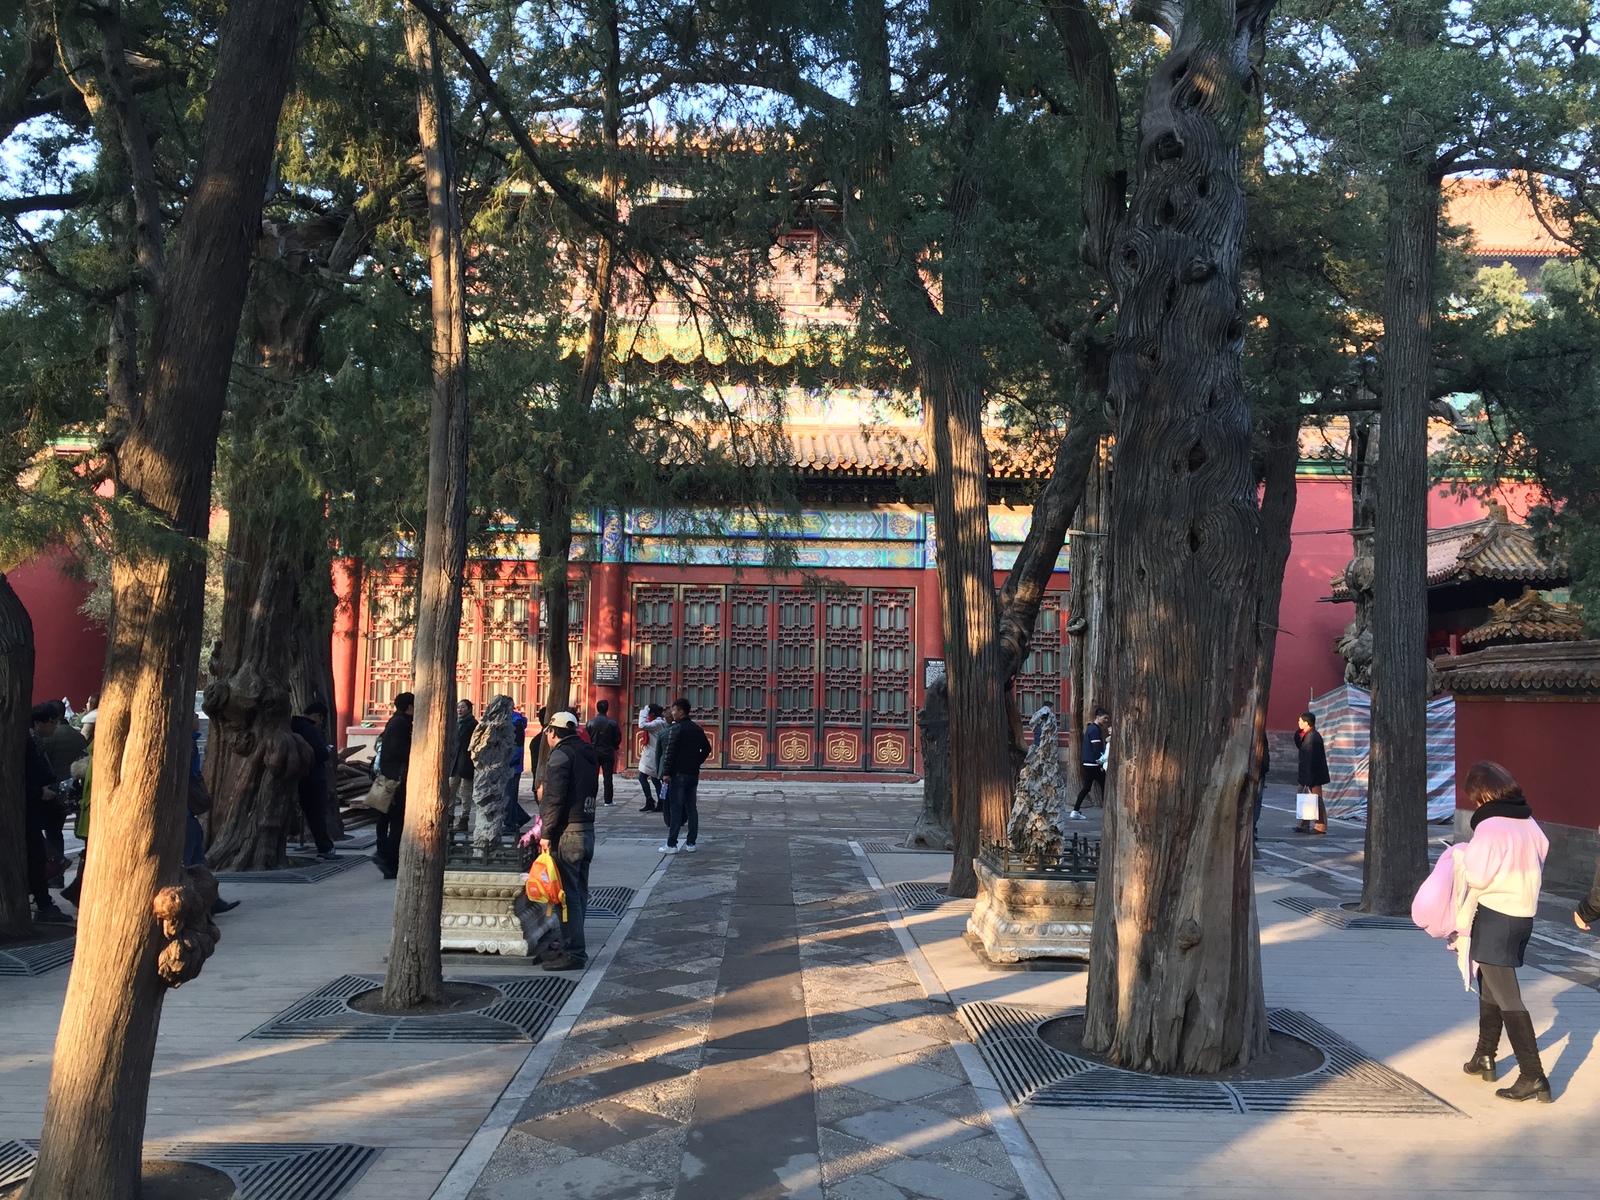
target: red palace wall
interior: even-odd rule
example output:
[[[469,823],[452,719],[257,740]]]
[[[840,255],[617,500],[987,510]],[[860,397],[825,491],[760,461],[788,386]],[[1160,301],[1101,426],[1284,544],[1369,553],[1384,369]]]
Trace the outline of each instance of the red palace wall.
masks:
[[[1272,731],[1292,730],[1308,699],[1338,686],[1343,680],[1343,663],[1333,646],[1353,616],[1352,605],[1324,602],[1330,591],[1330,580],[1344,569],[1352,555],[1350,485],[1346,478],[1302,476],[1298,481],[1291,554],[1286,568],[1267,724]],[[1429,497],[1428,527],[1439,528],[1480,519],[1489,513],[1485,504],[1475,498],[1455,496],[1440,488]],[[1518,519],[1524,518],[1532,497],[1530,488],[1502,488],[1494,495]]]
[[[1600,742],[1600,697],[1534,699],[1458,696],[1456,706],[1456,769],[1458,810],[1469,807],[1460,794],[1460,783],[1473,763],[1485,758],[1500,762],[1517,778],[1540,823],[1555,823],[1593,830],[1600,825],[1600,795],[1588,750]]]
[[[100,692],[107,649],[106,631],[79,611],[91,591],[88,583],[68,573],[69,559],[63,552],[51,552],[5,574],[30,616],[33,626],[36,657],[33,690],[33,703],[68,697],[75,708],[81,711],[89,695]]]

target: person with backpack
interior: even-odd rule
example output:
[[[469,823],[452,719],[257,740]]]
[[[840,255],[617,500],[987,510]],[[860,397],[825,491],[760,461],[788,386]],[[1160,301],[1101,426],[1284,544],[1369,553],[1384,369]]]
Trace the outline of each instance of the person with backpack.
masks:
[[[659,777],[659,745],[668,726],[662,706],[654,702],[640,709],[637,720],[641,749],[639,764],[639,778],[645,801],[639,812],[646,813],[665,809]]]
[[[618,722],[609,716],[609,702],[603,699],[596,703],[596,716],[586,725],[586,731],[597,758],[602,780],[603,802],[605,806],[614,806],[614,775],[617,751],[620,747],[621,731]]]
[[[545,971],[582,970],[587,964],[585,932],[589,869],[594,849],[594,821],[599,782],[599,763],[592,745],[578,737],[578,720],[570,711],[553,715],[544,728],[549,756],[539,796],[540,848],[554,857],[565,894],[565,904],[561,924],[561,949],[543,961]]]
[[[1326,835],[1327,829],[1326,807],[1323,798],[1323,788],[1331,779],[1323,739],[1316,727],[1316,716],[1308,711],[1300,716],[1294,740],[1298,751],[1298,786],[1300,792],[1314,794],[1317,798],[1318,817],[1315,821],[1299,820],[1296,827],[1297,832]]]
[[[1097,707],[1090,722],[1085,727],[1082,739],[1080,761],[1083,782],[1072,809],[1067,815],[1069,820],[1086,820],[1081,811],[1082,806],[1095,785],[1099,783],[1104,803],[1105,771],[1108,750],[1106,734],[1110,724],[1110,713],[1103,707]]]
[[[691,719],[691,706],[685,698],[674,701],[670,741],[662,752],[661,771],[668,802],[668,837],[660,852],[670,854],[678,852],[679,829],[686,829],[685,852],[696,852],[699,821],[697,807],[697,793],[701,766],[711,753],[710,743],[701,727]]]

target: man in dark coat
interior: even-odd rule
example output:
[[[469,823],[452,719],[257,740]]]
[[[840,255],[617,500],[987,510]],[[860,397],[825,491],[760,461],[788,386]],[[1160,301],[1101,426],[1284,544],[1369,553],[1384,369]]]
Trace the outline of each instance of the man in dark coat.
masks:
[[[1305,712],[1299,718],[1295,741],[1298,752],[1298,788],[1301,793],[1309,792],[1317,796],[1318,817],[1315,822],[1300,820],[1297,825],[1297,832],[1325,835],[1327,831],[1327,820],[1322,788],[1331,778],[1327,762],[1323,739],[1316,727],[1316,717],[1310,712]]]
[[[25,749],[24,794],[24,830],[28,884],[36,907],[35,920],[65,922],[71,920],[54,902],[49,889],[50,876],[48,830],[53,819],[59,832],[62,820],[55,803],[57,781],[43,745],[54,732],[58,719],[54,702],[47,702],[32,708],[30,729]]]
[[[670,729],[670,745],[663,739],[665,757],[660,768],[668,799],[668,838],[661,851],[665,853],[677,853],[679,830],[686,828],[685,852],[696,852],[698,831],[697,793],[701,766],[711,753],[710,743],[701,727],[691,719],[691,707],[686,699],[680,698],[673,703],[674,722]]]
[[[457,708],[458,715],[449,783],[452,802],[456,810],[453,814],[453,824],[456,829],[465,831],[472,804],[472,781],[476,772],[469,748],[478,723],[471,700],[460,699]]]
[[[318,699],[307,705],[304,714],[291,717],[290,730],[307,743],[313,754],[313,765],[298,783],[298,801],[308,829],[317,847],[318,857],[326,862],[339,860],[328,831],[329,803],[329,761],[331,756],[327,736],[327,706]]]
[[[601,699],[596,704],[597,714],[585,727],[597,758],[602,778],[603,801],[606,806],[614,806],[613,779],[616,763],[616,755],[621,743],[621,730],[619,724],[608,715],[609,706],[608,701]]]
[[[1082,805],[1096,784],[1100,784],[1103,802],[1105,789],[1106,732],[1110,724],[1110,715],[1104,707],[1096,707],[1092,720],[1084,728],[1081,745],[1080,764],[1083,782],[1072,809],[1067,815],[1069,819],[1086,820],[1081,813]]]
[[[378,773],[399,783],[388,811],[378,814],[376,825],[377,842],[373,859],[386,879],[396,879],[398,868],[398,852],[403,828],[406,791],[406,782],[412,738],[415,697],[413,693],[405,692],[396,696],[394,702],[395,712],[386,725],[382,735],[377,767]]]
[[[584,928],[587,904],[589,868],[594,848],[594,824],[599,768],[593,747],[578,737],[578,719],[567,711],[553,715],[545,726],[548,760],[540,794],[541,848],[554,856],[565,894],[565,913],[561,922],[561,951],[545,959],[545,970],[582,970],[588,961]]]

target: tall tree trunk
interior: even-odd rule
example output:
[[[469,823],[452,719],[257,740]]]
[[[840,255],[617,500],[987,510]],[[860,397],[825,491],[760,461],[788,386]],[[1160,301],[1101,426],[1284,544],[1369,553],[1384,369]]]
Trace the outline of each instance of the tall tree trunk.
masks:
[[[217,38],[216,67],[202,122],[200,158],[156,313],[141,410],[119,454],[120,484],[129,502],[170,526],[172,532],[143,546],[118,547],[112,569],[115,612],[97,733],[94,834],[100,852],[88,859],[78,923],[78,944],[60,1022],[38,1160],[25,1194],[32,1200],[137,1200],[148,1087],[164,988],[157,961],[166,941],[152,911],[157,891],[180,882],[185,788],[203,609],[206,541],[213,464],[231,363],[282,103],[289,81],[304,0],[235,0],[226,10]]]
[[[1064,723],[1072,743],[1069,777],[1074,789],[1082,786],[1081,736],[1095,709],[1108,700],[1110,660],[1108,537],[1112,483],[1112,442],[1104,436],[1097,440],[1092,466],[1077,513],[1076,528],[1081,532],[1071,540],[1067,630],[1070,690],[1068,720]]]
[[[1362,911],[1404,916],[1429,869],[1426,820],[1427,786],[1426,710],[1428,701],[1426,548],[1428,411],[1433,349],[1432,332],[1440,193],[1440,180],[1419,114],[1402,117],[1402,133],[1414,146],[1387,184],[1388,209],[1383,306],[1381,445],[1376,472],[1377,495],[1373,545],[1372,678],[1369,795]]]
[[[946,651],[954,855],[949,891],[952,896],[976,896],[977,882],[973,864],[984,838],[1002,839],[1011,802],[1011,771],[1005,750],[1008,738],[997,602],[987,506],[988,459],[982,424],[984,400],[981,388],[966,380],[943,348],[923,342],[913,356],[924,413],[925,437],[929,450],[937,536],[937,560]]]
[[[25,937],[33,930],[27,866],[25,823],[25,755],[29,733],[35,650],[31,618],[4,575],[0,572],[0,938]]]
[[[1112,262],[1119,306],[1109,388],[1117,423],[1116,498],[1111,515],[1113,665],[1110,776],[1092,942],[1085,1043],[1121,1066],[1164,1072],[1207,1072],[1248,1061],[1266,1049],[1267,1029],[1251,871],[1250,768],[1256,705],[1258,518],[1250,453],[1251,421],[1240,375],[1244,330],[1239,272],[1245,206],[1240,181],[1240,139],[1248,92],[1256,83],[1248,51],[1271,5],[1192,0],[1146,92],[1137,156],[1140,172]]]
[[[407,50],[418,79],[419,130],[424,153],[429,214],[429,250],[432,291],[433,374],[426,525],[420,561],[421,587],[415,645],[416,721],[408,769],[408,797],[401,846],[392,938],[383,995],[387,1009],[406,1009],[441,997],[440,918],[451,799],[447,782],[455,719],[456,670],[466,553],[468,425],[468,355],[464,261],[451,130],[450,94],[438,56],[437,32],[409,5],[404,12]]]
[[[1256,657],[1255,686],[1257,695],[1251,794],[1253,799],[1264,785],[1267,756],[1267,716],[1285,572],[1292,548],[1292,528],[1297,499],[1297,469],[1299,461],[1299,423],[1295,417],[1284,417],[1270,423],[1260,516],[1261,534],[1260,592],[1257,607],[1260,641]]]
[[[541,602],[545,623],[543,634],[543,657],[546,674],[546,689],[541,701],[549,715],[566,710],[570,702],[572,679],[571,669],[568,566],[572,541],[572,512],[565,484],[553,478],[546,483],[546,501],[540,523],[539,563],[541,587]],[[542,754],[537,779],[541,782],[544,758]]]

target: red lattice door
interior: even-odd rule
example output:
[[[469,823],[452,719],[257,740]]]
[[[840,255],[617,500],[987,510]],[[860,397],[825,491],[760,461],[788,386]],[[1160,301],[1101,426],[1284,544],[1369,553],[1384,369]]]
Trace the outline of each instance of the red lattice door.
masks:
[[[1060,715],[1064,656],[1062,597],[1059,593],[1047,593],[1042,599],[1028,653],[1019,670],[1015,683],[1018,707],[1025,721],[1029,719],[1043,703],[1050,703]]]
[[[570,664],[569,704],[582,707],[586,691],[584,664],[586,656],[585,619],[587,600],[587,584],[582,581],[574,580],[568,582],[568,648]],[[549,674],[543,647],[548,631],[548,610],[545,600],[541,595],[539,611],[539,637],[535,652],[536,663],[534,709],[543,704],[548,694]]]
[[[677,694],[689,702],[693,718],[703,729],[713,746],[707,765],[719,765],[722,746],[719,737],[723,719],[723,636],[724,596],[722,587],[698,587],[684,586],[680,599],[682,618],[680,641],[681,655]]]
[[[496,580],[482,584],[479,650],[479,712],[495,694],[511,696],[519,712],[529,713],[533,647],[530,640],[530,616],[532,609],[532,586],[528,581]]]
[[[755,769],[769,766],[772,749],[771,715],[769,706],[773,605],[771,588],[733,588],[729,589],[726,729],[727,765],[731,768]]]
[[[774,737],[776,766],[782,769],[810,769],[816,765],[819,747],[817,680],[818,595],[812,591],[782,587],[776,592]]]
[[[824,592],[819,599],[823,615],[822,642],[822,766],[829,769],[858,770],[866,766],[867,758],[863,713],[865,629],[863,625],[868,596],[864,588]]]
[[[382,581],[374,583],[369,593],[368,610],[366,720],[385,721],[393,712],[393,697],[411,689],[413,671],[415,618],[413,590],[403,582]]]
[[[869,766],[875,769],[904,771],[912,769],[912,688],[914,591],[907,589],[873,589],[870,595],[871,615],[868,688],[871,700],[868,716]]]

